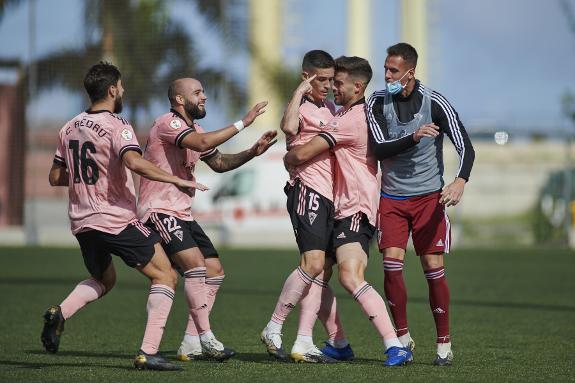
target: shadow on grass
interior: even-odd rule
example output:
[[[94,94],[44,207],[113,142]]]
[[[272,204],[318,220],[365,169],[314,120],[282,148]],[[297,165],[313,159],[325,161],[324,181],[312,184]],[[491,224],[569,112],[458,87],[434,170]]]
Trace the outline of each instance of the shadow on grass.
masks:
[[[244,362],[248,362],[274,365],[280,365],[291,364],[295,363],[291,360],[284,362],[277,360],[270,356],[264,353],[239,353],[232,359],[238,360]],[[371,365],[376,364],[382,364],[384,360],[374,359],[360,358],[356,358],[352,361],[340,362],[342,364],[367,364]],[[312,363],[304,363],[308,365]]]
[[[131,354],[121,353],[116,351],[102,352],[95,352],[78,350],[74,351],[60,351],[55,354],[48,353],[43,350],[26,350],[25,353],[31,355],[38,355],[49,356],[53,355],[55,357],[61,356],[64,357],[68,356],[79,357],[109,358],[113,358],[130,360],[135,357],[135,353]]]
[[[102,364],[79,362],[74,363],[68,362],[63,363],[51,362],[26,362],[22,361],[0,360],[0,366],[12,366],[17,368],[30,369],[39,369],[59,367],[79,367],[83,368],[88,367],[92,367],[112,369],[127,370],[136,370],[131,364],[127,363],[124,365],[116,365]]]
[[[268,364],[284,364],[291,363],[291,360],[284,362],[277,360],[271,356],[267,354],[263,353],[237,353],[233,359],[245,362],[259,363]]]

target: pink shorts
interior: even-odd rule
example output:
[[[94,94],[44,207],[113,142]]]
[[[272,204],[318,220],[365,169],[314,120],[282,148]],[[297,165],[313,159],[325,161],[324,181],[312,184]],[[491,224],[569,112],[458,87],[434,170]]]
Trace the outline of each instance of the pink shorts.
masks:
[[[440,191],[428,195],[413,197],[403,200],[381,197],[379,207],[378,217],[379,239],[379,249],[381,250],[392,247],[406,249],[409,236],[411,232],[416,255],[449,253],[451,238],[450,222],[445,210],[445,206],[439,203]]]

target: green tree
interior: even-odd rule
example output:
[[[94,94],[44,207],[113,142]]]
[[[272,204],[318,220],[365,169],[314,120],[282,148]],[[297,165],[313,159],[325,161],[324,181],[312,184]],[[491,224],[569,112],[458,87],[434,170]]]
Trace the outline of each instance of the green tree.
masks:
[[[37,75],[37,94],[49,89],[60,86],[74,93],[83,94],[81,80],[89,67],[100,60],[111,61],[121,69],[126,89],[125,102],[129,119],[133,119],[143,110],[147,109],[154,100],[164,100],[169,82],[175,78],[188,75],[200,78],[214,88],[225,87],[226,90],[242,97],[245,92],[238,83],[217,68],[201,68],[197,59],[200,55],[182,24],[169,18],[165,1],[153,0],[120,1],[114,0],[85,0],[84,5],[84,42],[81,47],[59,50],[38,58],[34,63]],[[224,14],[217,9],[225,4],[217,1],[204,8],[210,17]],[[22,4],[23,0],[0,0],[0,18],[8,7]]]

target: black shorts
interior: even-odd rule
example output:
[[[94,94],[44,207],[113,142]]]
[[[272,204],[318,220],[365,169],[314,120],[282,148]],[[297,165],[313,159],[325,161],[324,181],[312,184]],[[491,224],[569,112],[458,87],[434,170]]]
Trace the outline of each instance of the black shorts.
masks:
[[[173,216],[161,213],[152,213],[146,223],[146,225],[160,235],[162,247],[169,257],[178,252],[192,248],[198,247],[204,258],[218,257],[217,251],[209,238],[196,221],[184,221]]]
[[[351,216],[339,220],[335,220],[333,235],[333,242],[334,250],[345,244],[357,242],[360,244],[365,253],[369,256],[369,243],[376,233],[376,228],[370,224],[366,214],[359,212]]]
[[[80,246],[85,266],[92,276],[97,279],[101,279],[105,270],[107,269],[111,261],[111,254],[117,255],[130,267],[136,267],[145,266],[155,254],[154,245],[161,240],[156,233],[145,227],[140,221],[130,224],[121,232],[116,235],[96,230],[91,230],[75,234]]]
[[[287,196],[287,210],[290,216],[296,239],[300,253],[312,250],[328,251],[330,247],[330,243],[334,224],[334,203],[320,194],[313,189],[305,186],[298,179],[293,186],[288,183],[284,189]]]

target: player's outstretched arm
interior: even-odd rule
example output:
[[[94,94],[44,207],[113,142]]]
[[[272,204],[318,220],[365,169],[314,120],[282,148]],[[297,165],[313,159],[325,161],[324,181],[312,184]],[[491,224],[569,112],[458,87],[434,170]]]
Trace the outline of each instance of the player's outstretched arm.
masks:
[[[251,125],[259,115],[263,114],[268,103],[266,100],[257,104],[240,120],[226,127],[213,132],[199,133],[195,132],[189,134],[182,140],[181,145],[186,148],[196,151],[203,152],[210,150],[220,145],[225,142],[245,128]]]
[[[122,158],[124,165],[132,171],[141,176],[154,181],[170,183],[181,189],[195,189],[203,191],[209,189],[206,186],[196,182],[182,179],[166,172],[143,158],[140,153],[131,150],[124,153]]]
[[[288,152],[284,158],[284,162],[288,167],[292,167],[300,165],[310,160],[319,154],[329,149],[330,145],[328,141],[321,136],[315,136],[312,140],[305,144],[297,146],[288,151]]]
[[[61,165],[53,163],[51,170],[50,168],[49,178],[49,182],[51,186],[69,186],[69,177],[65,167]]]
[[[305,94],[309,93],[312,89],[311,82],[317,75],[314,75],[301,82],[294,92],[292,98],[288,104],[285,111],[280,124],[280,128],[286,136],[292,136],[297,134],[299,129],[299,108],[301,101]]]
[[[273,145],[278,141],[276,139],[277,131],[266,131],[260,138],[251,148],[236,154],[223,154],[218,151],[204,160],[212,170],[221,173],[238,168],[255,157],[264,153]]]

